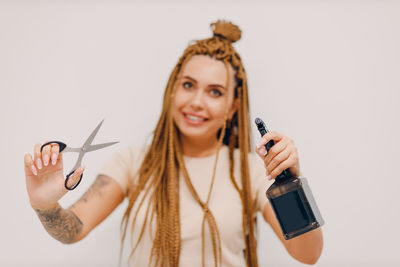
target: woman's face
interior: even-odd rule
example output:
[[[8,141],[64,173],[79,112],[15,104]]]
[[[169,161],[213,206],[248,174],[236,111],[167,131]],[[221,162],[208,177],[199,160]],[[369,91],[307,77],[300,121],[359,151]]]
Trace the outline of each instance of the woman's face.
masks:
[[[228,108],[227,119],[231,119],[237,108],[237,100],[234,100],[234,88],[235,84],[234,75],[234,70],[229,63],[229,85],[227,88],[227,69],[222,61],[217,60],[205,55],[196,55],[189,59],[183,69],[181,77],[177,82],[177,86],[173,103],[173,115],[174,121],[183,137],[199,141],[210,140],[210,142],[215,142],[218,130],[223,126],[226,109]]]

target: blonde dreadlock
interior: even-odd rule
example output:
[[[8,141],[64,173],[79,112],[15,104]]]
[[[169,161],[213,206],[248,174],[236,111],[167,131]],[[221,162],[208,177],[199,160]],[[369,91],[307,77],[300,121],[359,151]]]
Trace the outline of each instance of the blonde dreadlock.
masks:
[[[225,21],[219,21],[211,24],[214,35],[210,38],[197,41],[187,47],[171,74],[164,95],[161,115],[156,127],[151,145],[148,149],[138,173],[138,179],[137,183],[129,185],[128,194],[129,203],[121,223],[122,236],[121,243],[122,248],[126,235],[129,218],[133,207],[139,195],[143,192],[143,197],[138,206],[134,216],[131,230],[133,233],[138,212],[141,208],[145,198],[150,194],[149,204],[146,210],[145,217],[138,239],[130,255],[132,256],[143,236],[146,224],[152,222],[156,218],[156,226],[152,249],[150,262],[157,266],[168,267],[178,267],[181,247],[179,193],[179,173],[181,169],[186,184],[194,197],[204,211],[204,216],[202,226],[202,254],[204,267],[204,223],[208,224],[210,231],[214,255],[215,266],[221,263],[221,248],[218,228],[214,217],[208,207],[209,195],[206,202],[201,201],[193,187],[185,167],[179,145],[179,132],[173,121],[172,110],[172,103],[179,76],[186,62],[194,55],[208,55],[223,62],[228,70],[228,63],[232,66],[235,72],[236,85],[234,97],[238,99],[238,110],[229,121],[225,123],[218,133],[218,144],[214,174],[218,158],[218,153],[222,143],[229,146],[230,178],[242,201],[243,224],[243,233],[245,242],[247,266],[258,267],[257,261],[254,217],[249,176],[248,154],[250,150],[249,121],[249,109],[246,74],[240,57],[233,48],[232,43],[240,39],[241,31],[237,26]],[[233,153],[235,147],[240,149],[240,163],[241,189],[234,179],[234,160]],[[211,185],[209,196],[212,189]]]

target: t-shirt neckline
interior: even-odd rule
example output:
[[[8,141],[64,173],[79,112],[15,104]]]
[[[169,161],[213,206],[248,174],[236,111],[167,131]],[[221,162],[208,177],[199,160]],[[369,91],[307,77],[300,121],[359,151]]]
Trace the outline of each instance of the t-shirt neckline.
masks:
[[[184,155],[183,154],[183,159],[188,160],[199,160],[199,161],[211,159],[216,157],[216,152],[212,154],[207,156],[199,157],[195,157]],[[221,155],[221,152],[223,153],[224,151],[227,147],[226,145],[222,145],[222,146],[219,153],[220,153],[219,155]]]

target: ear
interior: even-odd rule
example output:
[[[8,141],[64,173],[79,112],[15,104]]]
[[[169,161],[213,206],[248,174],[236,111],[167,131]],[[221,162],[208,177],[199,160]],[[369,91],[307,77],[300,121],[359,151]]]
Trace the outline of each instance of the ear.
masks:
[[[232,104],[231,108],[228,113],[228,120],[231,120],[236,111],[237,111],[238,107],[238,100],[239,99],[235,98]]]

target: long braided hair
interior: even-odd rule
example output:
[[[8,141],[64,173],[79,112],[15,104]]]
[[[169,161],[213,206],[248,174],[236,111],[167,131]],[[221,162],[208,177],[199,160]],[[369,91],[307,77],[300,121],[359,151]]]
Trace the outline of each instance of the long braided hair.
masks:
[[[181,247],[179,192],[179,173],[182,172],[186,184],[194,197],[204,211],[202,227],[202,254],[204,267],[204,224],[208,223],[213,249],[215,266],[219,266],[221,262],[221,248],[218,228],[212,212],[208,208],[208,200],[205,202],[201,201],[191,183],[183,161],[181,149],[179,145],[179,131],[173,121],[172,105],[177,82],[186,62],[194,55],[208,55],[223,62],[228,70],[228,63],[234,68],[236,84],[234,95],[238,102],[238,109],[231,119],[226,121],[218,132],[217,162],[219,150],[222,144],[229,146],[230,178],[242,201],[243,225],[243,234],[245,242],[245,254],[247,266],[258,267],[256,247],[253,200],[251,194],[249,174],[248,155],[250,148],[249,121],[249,107],[246,74],[240,57],[231,44],[241,38],[241,31],[237,26],[229,22],[218,21],[210,25],[213,30],[213,37],[197,41],[187,47],[171,74],[164,94],[162,112],[154,132],[153,140],[146,153],[138,172],[138,178],[135,184],[130,183],[127,194],[129,202],[121,223],[122,236],[121,243],[122,248],[125,238],[132,209],[140,194],[144,194],[137,206],[130,229],[133,233],[138,212],[142,208],[145,198],[149,197],[149,204],[146,209],[145,218],[135,245],[132,250],[130,256],[134,253],[144,234],[146,224],[150,224],[150,233],[153,220],[155,219],[155,226],[150,261],[150,265],[166,267],[178,267]],[[234,175],[234,148],[240,148],[240,166],[241,186],[237,185]]]

